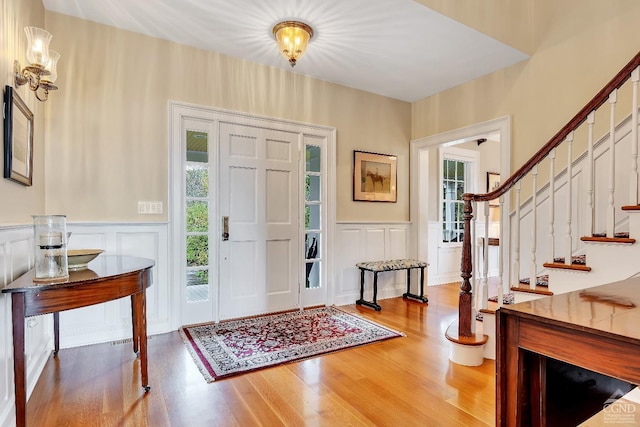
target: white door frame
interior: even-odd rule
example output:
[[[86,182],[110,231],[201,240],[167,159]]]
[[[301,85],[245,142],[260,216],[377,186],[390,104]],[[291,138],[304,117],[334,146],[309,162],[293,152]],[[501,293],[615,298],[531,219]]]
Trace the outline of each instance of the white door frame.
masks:
[[[502,117],[461,128],[430,136],[412,140],[410,149],[411,169],[410,187],[411,191],[411,205],[410,210],[412,229],[412,233],[415,237],[411,242],[413,253],[420,259],[429,260],[428,245],[428,219],[427,206],[429,202],[428,169],[429,150],[444,145],[462,143],[472,141],[480,135],[499,132],[501,148],[501,158],[500,173],[502,177],[509,177],[511,173],[511,116]],[[499,238],[505,242],[510,242],[508,222],[509,214],[501,215],[504,235]],[[503,258],[503,274],[508,274],[509,260],[507,256]],[[510,210],[510,192],[504,195],[505,206]],[[474,212],[474,219],[477,219],[477,212]]]
[[[334,286],[335,280],[333,273],[334,265],[333,255],[334,251],[336,211],[336,129],[332,127],[322,126],[221,109],[175,101],[168,101],[168,163],[169,245],[171,257],[169,269],[170,280],[173,285],[173,328],[178,329],[182,324],[182,311],[184,295],[184,274],[182,262],[184,252],[182,235],[183,231],[183,218],[182,209],[184,205],[181,175],[183,166],[181,152],[181,121],[187,117],[203,120],[210,120],[218,123],[222,121],[247,125],[257,125],[289,132],[299,133],[303,142],[306,137],[313,139],[323,139],[327,142],[323,152],[323,173],[326,177],[323,196],[325,236],[322,249],[326,259],[323,265],[322,277],[324,278],[324,301],[328,305],[333,303],[335,292]],[[214,236],[220,236],[218,206],[216,202],[216,214],[210,221]],[[219,283],[214,296],[214,322],[219,320],[218,299]],[[299,251],[304,254],[304,223],[302,220],[300,232]],[[218,254],[219,239],[215,239],[213,254]],[[217,153],[218,135],[216,134],[215,146]]]

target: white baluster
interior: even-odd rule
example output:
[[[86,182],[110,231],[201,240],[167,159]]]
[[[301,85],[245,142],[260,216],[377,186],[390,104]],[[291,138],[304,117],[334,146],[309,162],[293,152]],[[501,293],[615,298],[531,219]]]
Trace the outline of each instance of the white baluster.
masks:
[[[534,289],[537,283],[537,268],[536,261],[537,239],[537,181],[538,167],[536,164],[531,171],[533,184],[532,185],[532,213],[531,236],[531,247],[530,278],[530,285],[531,289]]]
[[[519,180],[515,185],[515,208],[514,241],[514,251],[513,272],[512,283],[518,286],[520,279],[520,210],[520,201],[521,183]]]
[[[631,159],[630,190],[630,205],[638,205],[638,181],[639,177],[638,172],[638,97],[638,84],[640,80],[640,67],[638,67],[632,72],[631,77],[633,84],[632,116]]]
[[[504,196],[500,196],[499,201],[500,216],[499,239],[498,254],[499,252],[498,267],[498,301],[500,307],[503,303],[504,294],[503,285],[503,261],[504,257],[503,253],[503,249],[506,245],[504,241],[502,241],[504,234],[504,222],[502,217],[504,210]]]
[[[550,258],[552,262],[555,258],[555,240],[554,236],[555,230],[554,231],[555,213],[555,164],[556,150],[555,148],[549,153],[550,165],[549,204],[549,212],[550,248]]]
[[[569,266],[572,262],[572,256],[573,252],[572,247],[572,178],[572,147],[574,135],[573,131],[567,135],[566,139],[568,156],[567,175],[567,230],[565,244],[565,264]]]
[[[595,231],[594,228],[595,208],[594,203],[594,163],[593,140],[593,129],[595,121],[595,111],[593,111],[587,116],[588,132],[588,156],[585,179],[586,181],[586,198],[587,206],[585,218],[585,236],[593,236]]]
[[[489,249],[488,243],[489,239],[489,216],[490,212],[489,201],[484,202],[484,228],[483,251],[483,301],[487,301],[489,297],[488,294],[488,271]]]
[[[614,237],[615,229],[615,105],[617,101],[617,88],[609,95],[610,111],[610,121],[609,144],[609,169],[608,192],[609,196],[608,199],[607,214],[606,233],[607,237]]]

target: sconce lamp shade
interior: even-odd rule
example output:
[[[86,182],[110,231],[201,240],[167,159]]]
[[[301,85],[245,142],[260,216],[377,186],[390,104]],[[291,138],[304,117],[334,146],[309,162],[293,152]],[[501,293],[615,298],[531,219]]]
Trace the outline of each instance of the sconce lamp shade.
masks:
[[[30,65],[35,66],[45,67],[49,60],[49,46],[52,36],[50,33],[45,30],[35,27],[25,27],[25,31],[27,36],[27,46],[26,57]]]
[[[16,87],[26,85],[34,92],[37,99],[44,102],[48,99],[49,91],[59,89],[53,82],[57,79],[57,62],[60,56],[59,53],[49,49],[49,44],[52,38],[51,34],[45,30],[35,27],[25,27],[25,32],[27,36],[27,48],[26,55],[28,63],[23,69],[18,60],[14,60],[14,82]]]
[[[311,27],[301,22],[295,21],[285,21],[276,25],[273,29],[273,33],[277,41],[279,50],[283,57],[288,60],[292,67],[296,65],[297,61],[305,52],[310,39],[314,35]]]
[[[49,50],[49,60],[45,68],[49,73],[49,75],[43,78],[45,80],[51,83],[55,82],[57,75],[57,62],[60,57],[59,53],[53,50]]]

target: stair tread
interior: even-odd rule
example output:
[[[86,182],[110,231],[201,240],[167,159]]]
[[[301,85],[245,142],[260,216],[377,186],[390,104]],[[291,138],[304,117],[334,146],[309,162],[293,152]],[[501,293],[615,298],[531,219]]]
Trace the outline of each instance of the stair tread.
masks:
[[[546,268],[564,269],[569,270],[583,271],[587,272],[591,271],[591,267],[585,266],[587,265],[575,264],[568,264],[553,262],[555,263],[545,263],[542,265]]]
[[[518,286],[512,286],[511,289],[512,291],[529,293],[534,294],[549,296],[553,295],[553,292],[547,290],[541,289],[544,288],[539,286],[535,288],[531,288],[528,284],[522,284]]]
[[[580,238],[583,241],[590,242],[594,242],[617,243],[623,243],[627,244],[636,242],[636,239],[630,238],[625,238],[615,237],[611,238],[607,237],[585,236]]]

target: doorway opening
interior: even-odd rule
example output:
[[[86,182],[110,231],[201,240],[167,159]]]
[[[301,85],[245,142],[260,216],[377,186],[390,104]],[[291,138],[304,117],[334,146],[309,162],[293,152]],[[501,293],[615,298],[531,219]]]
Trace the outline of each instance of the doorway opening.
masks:
[[[447,187],[456,182],[457,175],[448,176],[444,160],[459,160],[454,165],[477,163],[471,178],[466,180],[472,187],[467,191],[479,193],[486,192],[486,177],[497,174],[505,179],[510,175],[510,116],[500,118],[447,132],[411,141],[411,213],[413,233],[416,237],[413,241],[413,251],[421,259],[429,262],[428,286],[460,281],[461,237],[457,219],[460,213],[455,210],[455,200],[447,200]],[[508,214],[494,212],[493,219],[497,224],[482,232],[489,235],[499,228],[499,223],[508,219]],[[498,237],[504,241],[509,242],[508,227],[503,227],[504,235]],[[511,206],[507,194],[504,206]],[[478,220],[478,212],[474,212],[474,220]],[[456,242],[451,240],[455,234]],[[469,159],[474,156],[478,160]]]

